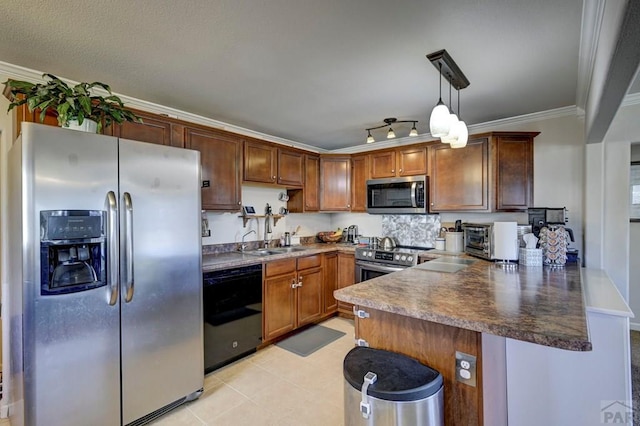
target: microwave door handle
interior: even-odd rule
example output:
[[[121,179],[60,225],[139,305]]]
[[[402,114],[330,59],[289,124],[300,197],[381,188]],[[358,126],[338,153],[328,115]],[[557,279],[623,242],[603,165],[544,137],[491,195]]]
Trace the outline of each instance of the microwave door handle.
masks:
[[[416,201],[416,194],[417,182],[413,182],[411,185],[411,204],[414,208],[418,207]]]

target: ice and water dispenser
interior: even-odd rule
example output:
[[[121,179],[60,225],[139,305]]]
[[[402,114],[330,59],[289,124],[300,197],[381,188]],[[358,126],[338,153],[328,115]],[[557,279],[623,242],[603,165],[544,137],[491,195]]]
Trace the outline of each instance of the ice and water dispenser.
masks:
[[[105,212],[94,210],[50,210],[40,211],[41,295],[50,295],[65,294],[88,290],[106,285],[106,263]]]

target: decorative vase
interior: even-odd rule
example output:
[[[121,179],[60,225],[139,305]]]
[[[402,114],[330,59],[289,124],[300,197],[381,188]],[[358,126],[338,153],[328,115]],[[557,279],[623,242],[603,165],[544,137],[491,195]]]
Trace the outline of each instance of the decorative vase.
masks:
[[[70,120],[67,124],[63,126],[65,128],[92,133],[97,133],[97,122],[93,120],[88,119],[84,119],[82,124],[80,125],[77,120]]]

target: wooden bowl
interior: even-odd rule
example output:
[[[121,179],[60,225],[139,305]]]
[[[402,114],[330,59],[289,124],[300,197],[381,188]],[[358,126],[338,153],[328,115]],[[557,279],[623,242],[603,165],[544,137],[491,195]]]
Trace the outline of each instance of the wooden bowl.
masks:
[[[329,231],[327,232],[320,232],[316,235],[320,240],[326,243],[334,243],[338,242],[342,240],[342,234],[335,235],[334,231]]]

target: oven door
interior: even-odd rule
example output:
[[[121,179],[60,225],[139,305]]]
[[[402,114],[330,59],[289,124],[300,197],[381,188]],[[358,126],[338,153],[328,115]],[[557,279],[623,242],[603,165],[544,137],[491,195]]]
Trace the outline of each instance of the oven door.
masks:
[[[355,261],[355,274],[356,284],[361,282],[405,269],[405,267],[399,266],[393,266],[363,261]]]

